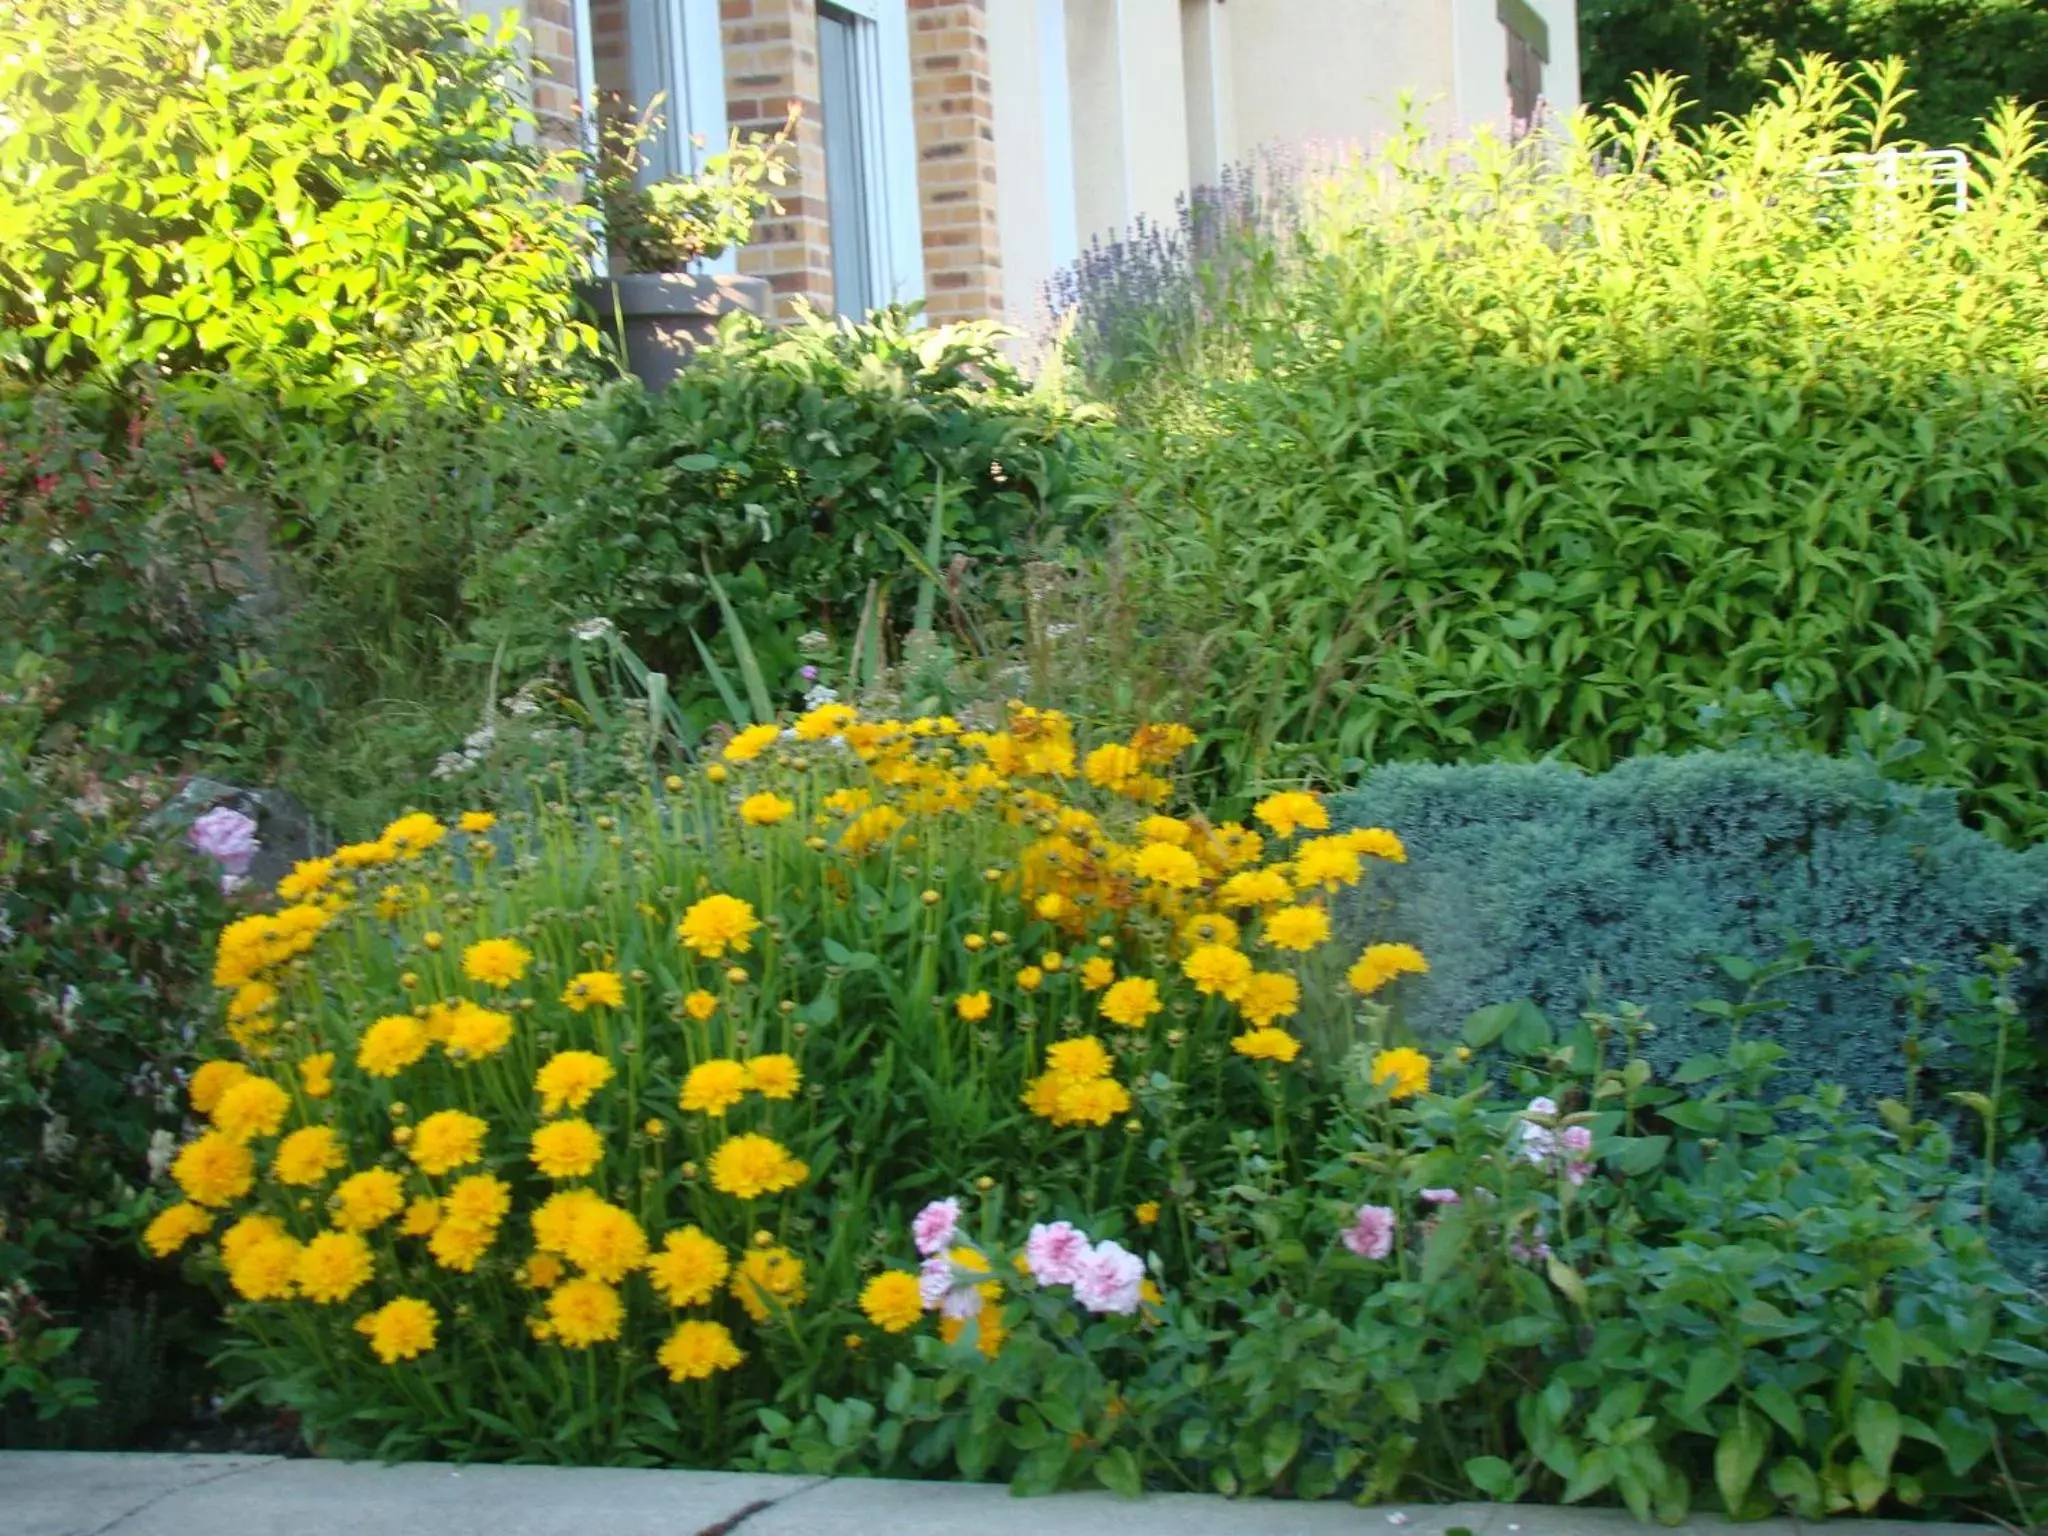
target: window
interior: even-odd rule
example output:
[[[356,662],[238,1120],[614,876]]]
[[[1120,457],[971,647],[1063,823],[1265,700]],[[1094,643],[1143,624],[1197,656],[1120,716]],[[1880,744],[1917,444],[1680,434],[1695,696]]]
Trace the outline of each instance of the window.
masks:
[[[877,307],[922,296],[922,252],[917,198],[907,23],[904,0],[846,0],[840,4],[820,4],[817,11],[821,114],[835,310],[859,319]]]
[[[625,96],[640,109],[660,98],[664,131],[646,147],[646,176],[649,180],[687,174],[695,169],[700,155],[723,149],[727,136],[718,0],[625,0]]]
[[[1512,130],[1523,131],[1535,116],[1542,93],[1542,72],[1549,53],[1548,25],[1526,0],[1497,0],[1497,16],[1506,30],[1507,56],[1506,81]]]

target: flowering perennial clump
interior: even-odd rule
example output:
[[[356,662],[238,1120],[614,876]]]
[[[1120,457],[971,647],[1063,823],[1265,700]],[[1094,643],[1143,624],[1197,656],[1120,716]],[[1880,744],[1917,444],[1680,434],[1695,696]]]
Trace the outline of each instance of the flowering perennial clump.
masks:
[[[662,1421],[719,1426],[722,1393],[767,1402],[787,1372],[870,1396],[922,1327],[996,1356],[1029,1306],[1054,1305],[1146,1327],[1190,1230],[1163,1193],[1239,1128],[1281,1125],[1312,1055],[1334,1061],[1359,1025],[1334,947],[1337,900],[1405,850],[1391,831],[1333,832],[1321,798],[1290,790],[1258,802],[1246,824],[1167,814],[1188,731],[1160,725],[1084,749],[1065,714],[1018,705],[984,729],[945,717],[877,721],[829,700],[791,723],[735,731],[701,768],[601,806],[399,819],[375,838],[302,863],[278,887],[279,908],[240,919],[221,933],[214,973],[233,1050],[194,1073],[187,1096],[205,1126],[169,1160],[177,1191],[143,1233],[152,1254],[194,1254],[223,1277],[248,1344],[274,1374],[317,1382],[336,1425],[362,1413],[411,1415],[456,1398],[537,1445],[557,1422],[596,1449]],[[1426,964],[1405,944],[1377,944],[1356,960],[1351,987],[1374,994]],[[983,1241],[1042,1191],[1070,1204],[1074,1221],[1033,1219],[1014,1252]],[[1427,1090],[1429,1068],[1383,1054],[1394,1097]],[[906,1218],[919,1259],[913,1268],[877,1263]],[[973,1205],[925,1192],[974,1185]]]

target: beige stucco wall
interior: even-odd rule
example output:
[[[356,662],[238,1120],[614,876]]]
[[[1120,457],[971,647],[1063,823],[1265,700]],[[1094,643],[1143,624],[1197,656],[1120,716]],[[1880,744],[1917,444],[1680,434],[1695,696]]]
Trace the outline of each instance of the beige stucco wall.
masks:
[[[1469,5],[1470,0],[1297,0],[1227,0],[1235,126],[1231,158],[1241,160],[1263,145],[1309,142],[1370,144],[1398,123],[1401,93],[1412,92],[1432,129],[1448,130],[1455,112],[1450,5]],[[1479,0],[1491,11],[1493,0]]]
[[[1055,266],[1051,245],[1056,216],[1050,201],[1055,180],[1048,156],[1067,150],[1064,136],[1054,137],[1047,121],[1049,87],[1043,76],[1042,16],[1037,0],[989,0],[987,14],[997,167],[997,210],[1003,263],[1004,315],[1014,320],[1029,320],[1035,311],[1038,287]]]

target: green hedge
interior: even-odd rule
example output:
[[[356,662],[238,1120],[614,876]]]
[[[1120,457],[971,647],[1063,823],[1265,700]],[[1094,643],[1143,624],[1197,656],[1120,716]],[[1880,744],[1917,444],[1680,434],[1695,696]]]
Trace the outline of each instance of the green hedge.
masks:
[[[1558,1018],[1572,1018],[1592,995],[1644,1005],[1660,1029],[1650,1053],[1662,1067],[1725,1044],[1727,1025],[1692,1008],[1696,1000],[1737,995],[1716,957],[1771,961],[1796,940],[1813,944],[1813,967],[1772,987],[1791,1006],[1745,1023],[1745,1032],[1783,1042],[1794,1075],[1841,1082],[1864,1100],[1901,1091],[1907,1012],[1896,976],[1914,961],[1929,965],[1943,1005],[1956,1009],[1987,945],[2013,943],[2029,962],[2016,978],[2037,1031],[2048,933],[2048,846],[2017,852],[1959,824],[1953,794],[1888,784],[1862,763],[1795,755],[1698,753],[1633,759],[1599,776],[1558,765],[1388,765],[1334,804],[1343,823],[1392,826],[1406,839],[1411,861],[1384,874],[1351,917],[1363,937],[1412,939],[1429,955],[1431,974],[1403,984],[1405,1022],[1425,1036],[1448,1036],[1477,1008],[1526,996]],[[1828,970],[1867,948],[1871,956],[1854,975]]]
[[[1672,126],[1669,98],[1585,122],[1542,153],[1479,141],[1442,153],[1399,140],[1377,162],[1312,185],[1301,238],[1233,267],[1189,368],[1161,364],[1122,406],[1130,426],[1102,467],[1102,495],[1122,506],[1127,578],[1155,628],[1134,666],[1205,732],[1226,782],[1308,776],[1339,784],[1365,763],[1563,758],[1596,770],[1640,752],[1716,745],[1701,710],[1734,695],[1787,684],[1807,706],[1806,746],[1839,751],[1856,711],[1884,703],[1914,720],[1926,779],[1967,789],[1968,813],[2023,837],[2048,829],[2048,376],[2040,339],[2048,325],[2048,201],[2029,170],[2043,147],[2019,120],[1990,128],[1966,212],[1924,190],[1860,187],[1815,176],[1812,162],[1866,147],[1885,114],[1852,94],[1883,85],[1818,70],[1746,121],[1694,135]]]

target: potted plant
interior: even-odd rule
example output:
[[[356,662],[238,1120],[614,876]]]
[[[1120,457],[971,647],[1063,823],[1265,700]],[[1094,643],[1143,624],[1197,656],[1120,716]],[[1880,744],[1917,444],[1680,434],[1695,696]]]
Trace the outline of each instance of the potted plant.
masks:
[[[787,183],[785,155],[799,118],[796,108],[775,135],[733,133],[726,150],[707,157],[694,175],[646,180],[643,147],[660,128],[658,101],[643,112],[617,109],[603,116],[594,171],[587,184],[586,202],[602,220],[610,275],[586,286],[585,296],[601,325],[618,339],[630,369],[652,390],[664,387],[726,314],[742,308],[765,317],[772,294],[764,278],[705,272],[702,264],[747,241],[759,216],[783,212],[772,190]]]

